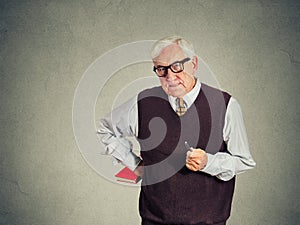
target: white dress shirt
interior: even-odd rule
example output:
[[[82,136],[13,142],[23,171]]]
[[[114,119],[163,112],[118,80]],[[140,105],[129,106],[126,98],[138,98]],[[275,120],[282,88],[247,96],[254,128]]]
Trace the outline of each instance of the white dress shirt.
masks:
[[[229,180],[238,174],[252,168],[256,165],[250,153],[248,143],[246,132],[242,115],[241,109],[237,101],[232,96],[229,102],[227,108],[223,130],[223,140],[226,142],[228,150],[230,154],[222,152],[218,152],[214,154],[207,153],[208,157],[208,163],[202,171],[225,181]],[[113,110],[109,116],[104,119],[101,119],[99,128],[97,132],[103,144],[104,144],[102,153],[111,155],[115,159],[134,171],[141,159],[132,152],[132,143],[126,138],[132,136],[137,137],[138,133],[138,112],[137,95],[124,104]],[[201,89],[201,84],[198,79],[194,88],[183,97],[187,107],[188,108],[194,103]],[[176,111],[176,98],[169,95],[168,99],[174,111]],[[192,146],[195,148],[198,146]]]

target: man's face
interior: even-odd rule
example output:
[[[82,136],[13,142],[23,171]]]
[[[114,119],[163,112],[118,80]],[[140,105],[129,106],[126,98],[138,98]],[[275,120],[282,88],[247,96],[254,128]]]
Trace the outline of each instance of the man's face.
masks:
[[[189,61],[184,63],[184,71],[177,73],[172,72],[169,68],[165,77],[159,77],[162,87],[166,94],[170,95],[174,97],[181,97],[190,91],[191,91],[195,84],[195,79],[194,75],[197,69],[198,61],[197,57],[195,57]],[[153,61],[155,67],[162,66],[168,66],[173,63],[177,61],[181,61],[187,57],[186,55],[179,46],[175,44],[171,44],[163,49],[161,52]]]

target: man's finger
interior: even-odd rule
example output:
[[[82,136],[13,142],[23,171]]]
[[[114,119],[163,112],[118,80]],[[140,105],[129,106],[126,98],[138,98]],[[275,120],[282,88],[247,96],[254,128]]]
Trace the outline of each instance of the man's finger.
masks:
[[[193,171],[197,171],[198,170],[196,165],[190,164],[186,164],[186,167],[191,170]]]
[[[201,161],[201,160],[197,158],[198,159],[188,159],[186,162],[193,165],[200,165]]]

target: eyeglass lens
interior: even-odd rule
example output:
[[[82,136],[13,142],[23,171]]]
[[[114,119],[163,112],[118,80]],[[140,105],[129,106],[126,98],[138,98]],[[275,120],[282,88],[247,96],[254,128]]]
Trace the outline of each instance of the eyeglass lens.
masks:
[[[174,62],[174,63],[168,66],[160,66],[156,68],[154,66],[154,70],[158,76],[163,77],[167,75],[168,71],[169,67],[170,68],[172,72],[177,73],[182,72],[184,69],[184,63],[190,60],[190,58],[187,58],[183,60],[178,62]]]

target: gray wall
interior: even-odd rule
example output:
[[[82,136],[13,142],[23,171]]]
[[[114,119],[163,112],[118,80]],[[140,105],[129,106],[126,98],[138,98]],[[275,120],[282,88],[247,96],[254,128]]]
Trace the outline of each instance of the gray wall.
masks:
[[[242,107],[252,154],[257,163],[256,169],[238,176],[231,217],[228,224],[233,225],[299,224],[300,219],[299,198],[299,120],[300,18],[298,1],[156,1],[94,1],[30,1],[0,0],[1,120],[0,224],[70,224],[137,225],[140,221],[137,208],[139,189],[115,184],[100,176],[88,166],[77,147],[72,128],[72,105],[75,89],[84,72],[96,58],[113,48],[132,41],[157,39],[172,34],[179,34],[192,41],[197,52],[209,66],[214,73],[222,88],[227,90],[238,99]],[[139,76],[133,71],[141,71],[147,75],[152,74],[150,64],[148,72],[140,68],[124,71],[126,79],[135,79]],[[108,89],[112,93],[120,88],[125,80],[113,78]],[[104,94],[100,97],[104,102],[108,102],[114,97]],[[98,111],[99,115],[108,111],[110,107],[104,107]]]

